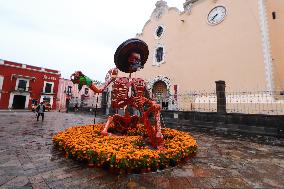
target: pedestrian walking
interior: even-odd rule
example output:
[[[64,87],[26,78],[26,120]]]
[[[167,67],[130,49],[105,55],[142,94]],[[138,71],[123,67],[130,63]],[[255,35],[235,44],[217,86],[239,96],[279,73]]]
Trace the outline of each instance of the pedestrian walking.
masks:
[[[39,116],[43,117],[42,118],[42,122],[44,119],[45,106],[42,101],[37,107],[36,109],[37,115],[37,121],[39,121]]]
[[[78,110],[78,103],[76,103],[74,107],[74,112],[77,112]]]

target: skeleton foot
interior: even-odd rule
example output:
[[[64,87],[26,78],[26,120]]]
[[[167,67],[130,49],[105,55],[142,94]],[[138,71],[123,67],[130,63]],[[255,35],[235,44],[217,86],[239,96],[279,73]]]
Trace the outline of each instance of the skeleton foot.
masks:
[[[101,135],[105,136],[109,136],[111,135],[107,132],[110,125],[113,120],[113,117],[111,116],[109,116],[107,122],[104,127],[102,131],[101,130]]]
[[[162,151],[166,149],[165,148],[163,145],[159,145],[158,144],[157,149]]]
[[[101,135],[106,136],[110,135],[109,134],[107,131],[103,131],[102,130]]]

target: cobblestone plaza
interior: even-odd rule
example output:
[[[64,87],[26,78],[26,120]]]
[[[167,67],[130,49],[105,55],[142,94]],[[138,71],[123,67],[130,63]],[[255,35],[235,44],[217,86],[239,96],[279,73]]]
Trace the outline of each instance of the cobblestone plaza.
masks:
[[[260,139],[256,137],[231,136],[217,135],[196,129],[189,129],[197,141],[199,146],[197,155],[186,163],[175,167],[170,167],[164,170],[155,173],[124,175],[113,175],[102,169],[96,168],[89,168],[86,164],[69,159],[66,159],[62,153],[53,147],[52,138],[57,132],[69,127],[76,125],[93,124],[93,116],[90,115],[53,112],[47,112],[45,115],[45,120],[37,122],[34,113],[30,112],[0,112],[0,188],[117,188],[176,188],[180,189],[185,188],[284,188],[284,183],[283,179],[284,171],[284,156],[283,139],[268,138]],[[100,122],[104,121],[103,117],[95,119]]]

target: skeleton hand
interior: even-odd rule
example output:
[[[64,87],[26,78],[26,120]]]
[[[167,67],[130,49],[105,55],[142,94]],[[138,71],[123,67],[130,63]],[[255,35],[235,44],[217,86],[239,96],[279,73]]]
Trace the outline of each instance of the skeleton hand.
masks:
[[[117,77],[118,75],[118,68],[115,68],[111,70],[111,78],[113,79]]]
[[[105,78],[105,82],[107,83],[114,80],[116,78],[118,74],[118,69],[116,68],[112,68],[114,69],[110,69],[107,74]]]
[[[80,71],[76,71],[70,76],[70,80],[75,84],[78,84],[80,82],[80,78],[84,76],[84,74]]]
[[[77,71],[70,76],[70,80],[75,84],[78,84],[78,89],[81,90],[83,85],[87,85],[89,88],[92,84],[92,80],[86,76],[80,71]]]

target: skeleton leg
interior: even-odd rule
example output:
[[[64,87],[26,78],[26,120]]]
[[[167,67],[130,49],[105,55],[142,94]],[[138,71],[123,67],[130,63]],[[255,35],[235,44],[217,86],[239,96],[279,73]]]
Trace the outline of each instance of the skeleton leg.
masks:
[[[111,123],[114,123],[118,130],[119,131],[123,132],[127,131],[128,126],[129,127],[135,127],[138,121],[138,116],[134,116],[130,117],[129,115],[127,116],[122,116],[118,114],[116,114],[112,116],[109,116],[107,121],[102,131],[101,132],[102,135],[107,136],[111,134],[107,132],[109,128]]]
[[[153,101],[150,101],[150,100],[146,102],[150,107],[143,115],[144,124],[146,128],[150,139],[152,144],[152,146],[156,147],[159,149],[163,148],[163,136],[161,132],[160,113],[161,107]],[[149,115],[150,113],[154,113],[156,124],[154,130],[152,127],[149,119]]]
[[[155,111],[156,126],[156,132],[157,130],[156,137],[159,138],[163,138],[163,136],[161,132],[161,128],[160,115],[160,111],[159,109],[156,113]]]
[[[107,132],[109,127],[113,120],[113,116],[109,116],[107,121],[104,127],[104,128],[101,132],[102,135],[107,136],[110,134]]]

